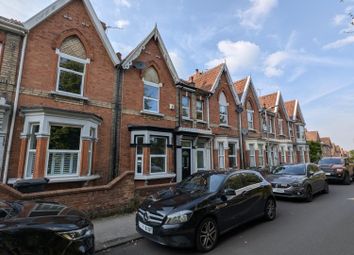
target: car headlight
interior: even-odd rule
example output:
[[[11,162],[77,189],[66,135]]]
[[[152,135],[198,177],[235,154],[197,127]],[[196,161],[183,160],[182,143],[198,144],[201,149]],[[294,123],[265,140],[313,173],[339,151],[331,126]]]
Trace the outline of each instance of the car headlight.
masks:
[[[294,187],[300,187],[303,185],[300,183],[292,183],[291,186]]]
[[[91,226],[87,226],[87,227],[75,230],[64,232],[58,232],[57,234],[64,238],[68,240],[73,241],[87,237],[94,234],[93,227]]]
[[[178,224],[186,222],[191,218],[193,212],[189,210],[184,210],[182,211],[181,211],[171,214],[167,216],[167,219],[165,224]]]

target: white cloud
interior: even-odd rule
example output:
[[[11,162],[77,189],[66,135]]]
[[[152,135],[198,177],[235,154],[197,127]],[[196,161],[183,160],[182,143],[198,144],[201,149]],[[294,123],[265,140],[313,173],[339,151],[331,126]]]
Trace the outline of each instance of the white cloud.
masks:
[[[277,6],[278,2],[278,0],[250,0],[251,4],[250,8],[244,11],[239,11],[238,15],[241,20],[240,24],[246,27],[253,29],[258,29],[262,28],[263,23],[265,19],[273,9]]]
[[[184,64],[183,60],[179,54],[178,55],[177,51],[171,51],[170,50],[169,55],[173,64],[176,69],[177,73],[182,77],[184,77],[185,73]]]
[[[264,61],[265,67],[264,72],[267,77],[277,77],[283,75],[284,71],[283,69],[284,69],[285,62],[290,58],[290,54],[288,52],[284,51],[278,51],[276,52],[271,54],[266,58],[265,63]]]
[[[345,38],[329,43],[323,46],[323,49],[334,49],[341,48],[354,43],[354,35],[350,35]]]
[[[218,49],[221,53],[222,57],[214,59],[210,61],[206,64],[209,68],[226,61],[226,62],[231,73],[235,73],[244,70],[249,70],[254,69],[260,56],[260,50],[259,46],[251,42],[247,41],[238,41],[234,42],[227,40],[223,40],[218,43]]]
[[[120,52],[122,54],[122,58],[125,58],[130,52],[131,50],[132,52],[133,48],[131,45],[128,45],[123,43],[119,43],[115,41],[111,41],[111,43],[115,51],[116,52]]]
[[[120,19],[122,20],[117,20],[115,23],[115,24],[117,27],[122,29],[126,27],[130,24],[129,20],[128,20]]]
[[[306,69],[305,68],[300,66],[301,67],[296,67],[293,72],[288,79],[288,82],[294,82],[296,80],[306,72]]]
[[[343,24],[347,17],[347,15],[341,14],[337,14],[339,15],[335,15],[332,21],[332,22],[335,26],[339,26]]]
[[[119,7],[127,7],[127,8],[131,7],[131,4],[130,0],[114,0],[114,3]]]

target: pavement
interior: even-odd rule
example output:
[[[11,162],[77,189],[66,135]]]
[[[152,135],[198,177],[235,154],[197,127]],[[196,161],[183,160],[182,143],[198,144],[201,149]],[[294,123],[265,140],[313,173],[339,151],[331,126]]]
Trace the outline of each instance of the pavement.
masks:
[[[262,220],[257,220],[235,229],[220,237],[218,245],[215,249],[208,253],[208,255],[221,254],[228,254],[251,255],[259,254],[266,255],[319,255],[350,255],[354,253],[354,182],[351,186],[343,185],[330,185],[330,193],[321,195],[315,196],[313,201],[310,203],[282,199],[277,202],[277,218],[271,222],[265,222]],[[168,254],[172,255],[187,254],[197,254],[194,249],[178,249],[161,246],[143,238],[132,242],[126,243],[122,245],[110,248],[97,253],[97,255],[112,255],[116,254],[123,255],[161,255]]]
[[[136,232],[135,227],[135,213],[129,214],[112,216],[93,220],[95,236],[95,243],[96,251],[100,251],[116,246],[129,243],[142,237]]]

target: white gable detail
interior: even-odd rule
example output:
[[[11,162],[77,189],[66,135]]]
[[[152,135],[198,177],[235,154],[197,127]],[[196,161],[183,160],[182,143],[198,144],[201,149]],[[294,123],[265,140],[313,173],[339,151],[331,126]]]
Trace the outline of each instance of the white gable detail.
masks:
[[[241,102],[242,105],[245,106],[246,101],[249,90],[252,90],[253,94],[254,94],[256,103],[259,111],[260,110],[262,109],[262,108],[257,94],[252,81],[251,76],[248,76],[247,79],[245,87],[242,95]]]
[[[114,65],[120,64],[120,62],[112,47],[100,21],[97,16],[89,0],[82,0],[83,3],[88,12],[89,15],[93,22],[93,24],[99,36],[102,41],[105,48]],[[24,27],[28,30],[30,30],[58,11],[73,0],[58,0],[53,3],[32,17],[24,23]]]

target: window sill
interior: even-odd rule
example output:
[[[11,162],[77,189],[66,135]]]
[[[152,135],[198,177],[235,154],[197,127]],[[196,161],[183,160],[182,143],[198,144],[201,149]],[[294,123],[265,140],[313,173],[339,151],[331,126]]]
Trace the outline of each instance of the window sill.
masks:
[[[182,120],[185,121],[193,122],[194,121],[190,118],[184,117],[182,117]]]
[[[77,176],[59,177],[45,177],[49,179],[49,184],[52,183],[58,183],[77,182],[83,182],[95,180],[100,178],[100,176],[98,175],[92,175],[88,176]],[[10,184],[14,184],[16,181],[22,179],[20,178],[10,178],[7,183]]]
[[[203,120],[197,120],[197,123],[206,124],[207,124],[207,122]]]
[[[249,128],[248,131],[256,133],[257,131],[257,130],[253,128]]]
[[[230,128],[230,126],[226,124],[220,124],[219,127],[226,128]]]
[[[135,175],[134,179],[137,180],[147,180],[164,179],[169,179],[167,178],[171,179],[176,177],[176,174],[168,173],[165,173],[161,174],[157,174],[141,175]]]
[[[59,96],[68,98],[73,99],[85,101],[87,101],[90,99],[88,98],[80,95],[68,94],[63,92],[57,91],[52,91],[49,93],[53,96]]]
[[[164,114],[160,113],[152,112],[143,110],[139,112],[141,113],[141,114],[154,116],[159,117],[164,117]]]

